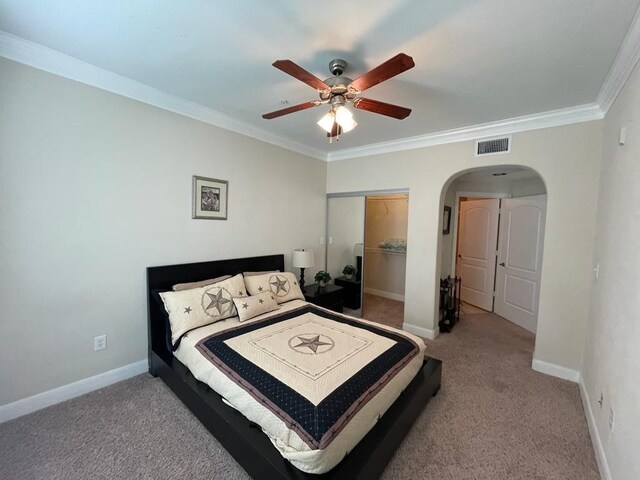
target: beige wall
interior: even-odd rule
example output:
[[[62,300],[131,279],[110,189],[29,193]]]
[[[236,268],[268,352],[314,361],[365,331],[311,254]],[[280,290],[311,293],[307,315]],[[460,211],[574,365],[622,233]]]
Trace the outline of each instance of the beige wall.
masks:
[[[119,96],[5,60],[0,61],[0,303],[3,307],[0,316],[0,405],[147,358],[145,271],[147,266],[267,254],[284,253],[288,262],[294,247],[314,248],[317,264],[324,265],[324,249],[318,245],[325,228],[326,163],[319,161]],[[193,174],[229,180],[229,221],[191,220],[191,183]],[[93,352],[93,336],[108,334],[108,350]]]
[[[637,67],[608,113],[604,122],[603,155],[598,202],[597,234],[595,244],[594,265],[599,263],[599,278],[593,282],[584,365],[582,373],[598,435],[604,449],[610,470],[610,478],[618,480],[640,479],[640,461],[638,455],[640,448],[640,216],[637,209],[640,204],[640,67]],[[624,146],[617,145],[620,127],[627,127],[627,140]],[[610,408],[614,408],[615,418],[613,431],[609,427]],[[604,399],[602,407],[597,403],[602,392]]]
[[[577,370],[581,367],[585,334],[595,220],[596,201],[601,153],[602,121],[572,125],[514,134],[512,154],[480,158],[473,156],[473,142],[464,142],[329,163],[327,180],[328,192],[339,192],[403,188],[410,189],[407,267],[405,297],[405,327],[426,335],[436,328],[436,282],[440,272],[441,224],[441,205],[448,183],[460,172],[491,165],[506,164],[527,166],[538,172],[547,185],[548,203],[538,330],[534,358]]]

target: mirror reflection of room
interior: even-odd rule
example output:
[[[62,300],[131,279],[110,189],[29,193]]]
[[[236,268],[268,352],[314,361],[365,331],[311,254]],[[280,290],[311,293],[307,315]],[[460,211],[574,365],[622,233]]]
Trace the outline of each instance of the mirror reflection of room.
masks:
[[[361,316],[361,300],[362,286],[361,282],[364,234],[365,208],[365,196],[352,196],[350,197],[341,197],[329,198],[328,203],[327,258],[327,271],[334,280],[334,284],[344,288],[344,312],[356,316]]]

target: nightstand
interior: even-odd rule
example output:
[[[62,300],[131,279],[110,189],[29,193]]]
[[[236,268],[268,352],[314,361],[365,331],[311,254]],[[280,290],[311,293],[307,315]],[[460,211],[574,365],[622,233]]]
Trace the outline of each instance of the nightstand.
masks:
[[[344,296],[344,306],[350,309],[355,310],[359,309],[361,305],[361,282],[354,277],[347,279],[344,275],[335,279],[335,284],[344,288],[345,289]]]
[[[342,313],[344,301],[344,289],[339,286],[328,284],[323,287],[319,288],[317,283],[309,285],[305,285],[305,290],[304,295],[307,302],[341,313]]]

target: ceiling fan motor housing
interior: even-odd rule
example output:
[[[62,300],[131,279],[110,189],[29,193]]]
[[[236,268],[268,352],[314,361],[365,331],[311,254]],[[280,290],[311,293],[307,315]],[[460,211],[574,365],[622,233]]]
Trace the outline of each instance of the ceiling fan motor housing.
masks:
[[[343,74],[347,66],[347,62],[345,60],[341,59],[334,59],[330,61],[329,65],[329,69],[332,74],[336,76],[339,76]]]
[[[341,76],[348,65],[343,59],[333,59],[329,64],[329,69],[334,76],[325,80],[324,83],[329,86],[329,90],[327,90],[320,92],[320,97],[323,102],[331,99],[336,95],[344,95],[348,100],[352,100],[354,96],[348,94],[348,86],[352,83],[352,79]]]

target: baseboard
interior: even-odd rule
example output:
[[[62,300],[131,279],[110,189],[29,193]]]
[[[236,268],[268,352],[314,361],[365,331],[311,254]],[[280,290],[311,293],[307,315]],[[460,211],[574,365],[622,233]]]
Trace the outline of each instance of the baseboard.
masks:
[[[440,334],[438,326],[435,330],[433,330],[421,327],[406,323],[403,323],[402,329],[414,335],[433,340]]]
[[[562,379],[571,381],[578,384],[580,377],[580,372],[576,370],[540,360],[534,358],[532,362],[532,369],[536,371]]]
[[[148,371],[148,360],[144,359],[94,376],[22,399],[5,405],[0,406],[0,423],[2,423],[47,407],[73,398],[107,386],[143,373]]]
[[[600,474],[603,480],[611,480],[611,475],[602,442],[596,426],[595,418],[593,412],[592,406],[582,375],[579,375],[579,385],[581,397],[590,435],[592,442]]]
[[[369,294],[386,298],[393,300],[404,302],[405,297],[403,295],[376,289],[365,287],[363,292]]]

